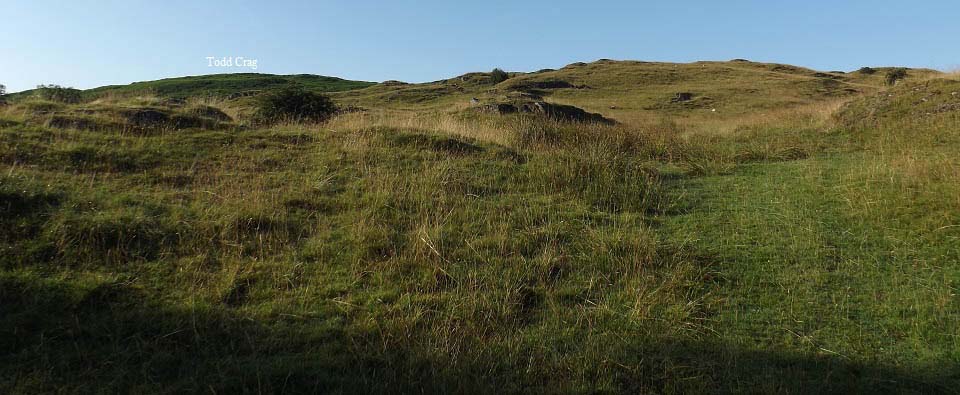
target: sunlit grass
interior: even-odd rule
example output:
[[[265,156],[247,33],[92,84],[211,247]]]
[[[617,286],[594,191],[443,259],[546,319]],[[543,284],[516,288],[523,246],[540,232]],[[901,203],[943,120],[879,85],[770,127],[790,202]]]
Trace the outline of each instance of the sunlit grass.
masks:
[[[345,113],[321,124],[284,123],[260,129],[244,125],[242,103],[221,99],[192,99],[172,106],[161,97],[106,97],[76,106],[25,100],[0,111],[0,250],[0,388],[8,392],[510,392],[949,392],[957,382],[954,366],[960,352],[956,293],[960,274],[960,170],[956,112],[944,111],[956,82],[920,81],[868,97],[822,97],[780,108],[754,96],[726,111],[642,110],[633,119],[616,109],[617,125],[558,122],[527,115],[494,116],[454,100],[438,109],[381,107]],[[113,128],[132,121],[118,111],[156,106],[172,117],[206,106],[222,109],[233,119],[207,127]],[[783,71],[772,65],[731,65],[704,68],[704,77],[733,76],[715,91],[722,93],[758,70],[776,80],[769,93],[817,80],[804,70]],[[594,88],[549,98],[599,111],[611,105],[598,97],[618,80],[570,70],[564,75]],[[94,128],[50,122],[63,113],[90,119]],[[657,99],[683,87],[662,87],[651,94]]]

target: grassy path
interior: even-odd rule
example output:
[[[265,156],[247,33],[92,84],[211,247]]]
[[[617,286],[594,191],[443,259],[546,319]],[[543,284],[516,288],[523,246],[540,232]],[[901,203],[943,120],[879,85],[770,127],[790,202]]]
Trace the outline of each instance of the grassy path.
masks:
[[[944,392],[960,377],[956,368],[959,354],[956,285],[958,277],[957,248],[945,232],[935,237],[908,229],[923,229],[924,216],[903,208],[917,202],[902,199],[889,183],[873,182],[861,170],[871,162],[862,154],[847,154],[796,161],[742,165],[728,175],[683,179],[673,182],[682,206],[665,219],[660,230],[667,241],[681,243],[715,265],[721,277],[719,292],[723,306],[715,316],[716,339],[727,348],[739,350],[722,359],[729,369],[724,371],[728,384],[749,375],[754,384],[771,386],[768,390],[811,388],[835,391],[839,382],[847,389],[914,390]],[[777,350],[773,358],[744,353]]]

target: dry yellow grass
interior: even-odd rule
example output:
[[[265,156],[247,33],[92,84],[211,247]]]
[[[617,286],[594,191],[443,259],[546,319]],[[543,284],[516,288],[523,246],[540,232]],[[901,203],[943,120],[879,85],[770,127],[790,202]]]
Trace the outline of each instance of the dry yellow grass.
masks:
[[[345,114],[335,118],[322,127],[330,130],[350,132],[370,128],[382,127],[425,131],[440,132],[455,136],[465,137],[506,146],[510,144],[510,139],[515,128],[507,123],[492,117],[475,117],[467,118],[460,114],[448,112],[431,112],[425,113],[410,111],[382,110],[372,110],[368,111]]]

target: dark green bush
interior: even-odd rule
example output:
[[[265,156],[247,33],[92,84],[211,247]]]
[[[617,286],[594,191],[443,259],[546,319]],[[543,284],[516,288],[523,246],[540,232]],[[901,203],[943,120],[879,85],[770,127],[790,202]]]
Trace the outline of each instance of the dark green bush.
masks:
[[[320,122],[328,119],[337,112],[337,106],[328,96],[308,91],[298,87],[283,89],[263,96],[259,102],[255,118],[258,123],[273,123],[283,121],[306,122]]]
[[[870,67],[863,67],[858,70],[859,73],[867,75],[871,75],[876,73],[876,70]]]
[[[503,82],[510,78],[508,74],[504,71],[498,68],[494,68],[490,74],[492,82],[496,84]]]
[[[82,101],[82,91],[78,89],[50,84],[52,85],[39,85],[35,91],[35,95],[42,99],[56,102],[67,103],[78,103]]]
[[[887,85],[895,85],[898,81],[903,79],[907,77],[907,69],[903,68],[895,68],[888,71],[886,75],[886,81]]]

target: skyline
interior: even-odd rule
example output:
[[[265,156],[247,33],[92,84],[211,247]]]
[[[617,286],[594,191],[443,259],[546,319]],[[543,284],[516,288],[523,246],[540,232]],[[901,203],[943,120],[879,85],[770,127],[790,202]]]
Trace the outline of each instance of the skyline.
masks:
[[[863,66],[897,66],[951,70],[960,64],[947,49],[960,30],[950,19],[960,14],[960,5],[945,1],[928,1],[909,9],[898,9],[893,2],[852,1],[841,4],[813,0],[802,5],[770,4],[753,0],[724,5],[692,0],[683,5],[610,1],[588,7],[569,1],[512,3],[499,1],[465,4],[449,4],[435,0],[416,2],[364,2],[324,1],[306,5],[286,0],[268,5],[247,1],[195,3],[179,0],[157,4],[142,1],[10,2],[0,5],[0,15],[9,16],[0,27],[0,55],[0,81],[11,93],[49,83],[86,89],[101,86],[184,76],[238,72],[329,75],[351,80],[425,82],[498,67],[510,71],[531,71],[602,59],[685,62],[742,58],[754,61],[792,64],[824,71],[851,71]],[[247,61],[247,67],[211,65],[211,58]]]

